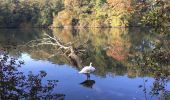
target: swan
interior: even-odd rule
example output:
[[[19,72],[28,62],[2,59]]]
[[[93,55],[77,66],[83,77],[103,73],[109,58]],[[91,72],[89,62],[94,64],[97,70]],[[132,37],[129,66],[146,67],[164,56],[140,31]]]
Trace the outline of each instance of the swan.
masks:
[[[89,74],[95,71],[96,70],[93,66],[92,68],[92,63],[91,61],[89,66],[85,66],[79,73],[84,74]]]

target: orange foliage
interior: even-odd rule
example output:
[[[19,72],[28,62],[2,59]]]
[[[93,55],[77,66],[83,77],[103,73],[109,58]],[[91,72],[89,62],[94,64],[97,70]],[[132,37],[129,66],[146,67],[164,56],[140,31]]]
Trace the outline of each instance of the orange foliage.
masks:
[[[113,7],[118,6],[115,8],[120,9],[120,8],[123,9],[131,6],[131,4],[132,0],[107,0],[107,2],[109,5],[109,6]]]
[[[127,10],[129,13],[134,11],[135,9],[132,7],[128,7]]]
[[[112,48],[107,50],[107,52],[106,52],[108,56],[110,56],[119,61],[123,61],[123,60],[127,59],[129,53],[128,52],[128,48],[130,47],[128,43],[124,42],[126,43],[119,41],[121,40],[117,40],[113,42],[115,43],[111,44],[114,46]]]

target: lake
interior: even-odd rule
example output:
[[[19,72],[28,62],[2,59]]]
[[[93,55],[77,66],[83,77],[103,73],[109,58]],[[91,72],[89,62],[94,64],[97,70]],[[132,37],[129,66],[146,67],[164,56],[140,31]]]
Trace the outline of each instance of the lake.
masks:
[[[55,29],[51,30],[35,29],[0,29],[0,49],[6,51],[10,56],[24,61],[24,65],[18,69],[26,75],[31,71],[35,74],[42,70],[46,72],[47,76],[41,82],[45,84],[49,80],[58,80],[57,85],[53,88],[55,93],[63,94],[64,96],[57,99],[62,100],[130,100],[163,100],[169,98],[170,84],[169,77],[170,73],[169,50],[170,50],[169,45],[170,43],[169,38],[169,34],[157,33],[151,29],[145,28],[132,28],[128,29],[124,28],[116,28],[100,29],[97,28],[93,29]],[[75,51],[76,57],[75,59],[68,57],[68,52],[54,45],[50,45],[48,38],[48,36],[55,37],[59,42],[65,46],[71,46]],[[90,79],[87,79],[86,75],[77,73],[85,66],[87,66],[92,62],[92,66],[96,67],[96,71],[90,75]],[[54,40],[50,40],[50,42],[55,43]]]

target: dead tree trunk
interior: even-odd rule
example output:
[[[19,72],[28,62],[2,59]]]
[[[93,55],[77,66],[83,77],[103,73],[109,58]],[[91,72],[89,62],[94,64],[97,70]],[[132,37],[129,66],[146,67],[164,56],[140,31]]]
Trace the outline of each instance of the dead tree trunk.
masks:
[[[64,54],[68,59],[70,63],[80,68],[82,67],[82,61],[80,57],[78,55],[76,49],[73,48],[72,43],[70,43],[66,44],[62,43],[60,39],[54,36],[53,37],[49,35],[46,34],[45,36],[47,37],[45,38],[34,40],[33,40],[25,44],[27,46],[31,47],[35,47],[45,45],[51,45],[57,47],[57,49],[56,53],[55,53],[48,58],[56,56],[58,54]]]

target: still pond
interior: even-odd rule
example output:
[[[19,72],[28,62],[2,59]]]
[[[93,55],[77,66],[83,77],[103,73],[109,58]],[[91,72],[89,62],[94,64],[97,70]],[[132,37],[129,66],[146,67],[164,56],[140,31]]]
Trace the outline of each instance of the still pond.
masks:
[[[152,100],[165,99],[169,100],[170,83],[169,79],[170,71],[170,59],[169,46],[170,42],[168,34],[160,34],[150,29],[143,29],[133,28],[129,29],[119,28],[112,28],[108,29],[56,29],[52,30],[32,29],[0,29],[0,46],[1,52],[3,51],[8,52],[9,56],[15,58],[19,60],[24,61],[24,64],[18,69],[26,75],[30,73],[31,70],[33,74],[36,74],[43,70],[47,73],[46,77],[42,81],[43,84],[47,84],[47,80],[58,80],[57,84],[52,91],[55,93],[62,94],[59,100],[124,100]],[[46,43],[48,42],[43,40],[49,37],[46,36],[56,37],[64,46],[72,46],[77,54],[76,62],[68,57],[66,52],[64,52],[54,45],[43,44],[39,45],[41,40],[41,43]],[[90,79],[87,80],[87,75],[77,73],[85,66],[87,66],[92,62],[92,66],[96,67],[96,71],[90,75]]]

